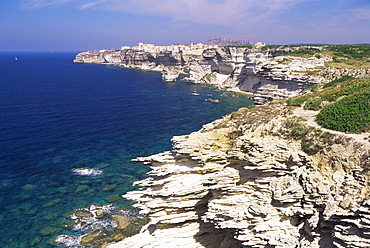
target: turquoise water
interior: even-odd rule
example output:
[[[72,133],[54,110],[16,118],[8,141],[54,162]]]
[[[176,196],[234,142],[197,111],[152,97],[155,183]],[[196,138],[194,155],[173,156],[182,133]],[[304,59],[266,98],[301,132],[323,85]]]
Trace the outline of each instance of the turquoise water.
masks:
[[[202,125],[244,106],[252,104],[251,100],[245,97],[232,97],[230,93],[222,92],[200,85],[182,83],[162,83],[160,73],[128,69],[102,65],[71,63],[76,53],[0,53],[0,221],[2,228],[0,239],[1,247],[13,248],[18,247],[43,247],[66,246],[61,243],[55,243],[55,239],[62,234],[69,234],[72,239],[97,228],[90,225],[78,229],[73,226],[71,216],[76,209],[89,208],[93,205],[105,205],[108,213],[135,216],[135,211],[129,202],[125,202],[120,196],[126,192],[135,189],[132,185],[133,181],[144,179],[148,168],[130,161],[137,156],[146,156],[171,149],[171,137],[175,135],[183,135],[199,129]],[[113,227],[107,214],[105,222],[101,222],[99,228],[109,234]],[[219,99],[219,104],[204,100],[208,98]],[[78,247],[70,242],[69,246]]]

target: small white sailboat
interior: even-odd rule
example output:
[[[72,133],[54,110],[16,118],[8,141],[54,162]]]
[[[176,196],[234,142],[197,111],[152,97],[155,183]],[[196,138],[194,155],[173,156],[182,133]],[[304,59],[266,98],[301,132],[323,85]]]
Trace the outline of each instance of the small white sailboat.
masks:
[[[19,58],[15,57],[15,61],[19,60],[17,59]]]

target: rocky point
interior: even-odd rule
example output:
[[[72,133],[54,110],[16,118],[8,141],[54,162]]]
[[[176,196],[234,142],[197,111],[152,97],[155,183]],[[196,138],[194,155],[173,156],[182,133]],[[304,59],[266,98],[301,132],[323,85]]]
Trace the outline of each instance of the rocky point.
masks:
[[[370,247],[370,224],[369,171],[370,143],[366,138],[356,141],[344,133],[327,132],[318,127],[310,127],[309,122],[296,107],[288,106],[280,101],[272,104],[252,109],[243,109],[206,125],[199,131],[186,135],[173,138],[173,150],[134,160],[152,168],[147,179],[135,183],[141,186],[141,190],[127,193],[124,197],[135,202],[135,206],[150,219],[150,223],[144,227],[140,233],[108,247],[208,247],[212,248],[241,247]],[[298,138],[291,132],[294,125],[307,129],[306,135]]]

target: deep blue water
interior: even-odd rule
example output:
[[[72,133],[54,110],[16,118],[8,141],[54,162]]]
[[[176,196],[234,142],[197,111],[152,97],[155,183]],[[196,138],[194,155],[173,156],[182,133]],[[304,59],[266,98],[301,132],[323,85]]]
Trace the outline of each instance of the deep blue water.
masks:
[[[70,232],[64,226],[70,222],[69,216],[76,208],[86,208],[93,204],[103,204],[109,202],[119,209],[130,208],[130,204],[117,196],[133,189],[132,182],[144,178],[148,169],[140,164],[132,163],[130,159],[140,156],[146,156],[171,149],[171,137],[175,135],[183,135],[199,129],[202,125],[244,106],[251,105],[252,101],[245,97],[222,96],[224,92],[216,91],[209,87],[181,82],[173,83],[162,83],[160,73],[128,69],[102,65],[72,63],[75,53],[9,53],[0,53],[0,222],[2,231],[0,235],[1,247],[13,248],[20,247],[51,247],[56,236]],[[95,168],[103,172],[98,176],[83,176],[74,174],[70,171],[77,168]],[[204,100],[208,98],[219,99],[220,104]],[[102,190],[108,185],[116,185],[110,190]],[[200,95],[191,94],[196,92]]]

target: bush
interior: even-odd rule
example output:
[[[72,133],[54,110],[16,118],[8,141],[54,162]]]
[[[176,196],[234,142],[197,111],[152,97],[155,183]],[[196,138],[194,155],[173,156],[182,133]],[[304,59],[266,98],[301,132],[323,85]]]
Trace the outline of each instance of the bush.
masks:
[[[318,123],[326,128],[339,131],[346,132],[356,133],[370,131],[370,89],[362,92],[356,93],[323,108],[317,116]]]
[[[312,85],[306,89],[313,92],[317,91],[318,87],[319,89],[319,85],[317,84],[313,84],[315,85]]]
[[[370,57],[370,47],[368,46],[358,46],[344,45],[346,46],[341,45],[337,45],[333,46],[330,46],[326,49],[334,52],[333,55],[341,57],[351,58],[360,59],[366,58]]]
[[[302,104],[306,101],[302,98],[298,97],[296,98],[290,98],[286,100],[287,105],[290,106],[302,106]]]
[[[320,108],[320,106],[323,101],[324,100],[319,97],[316,97],[308,99],[304,107],[304,109],[315,110],[319,110]]]
[[[333,55],[341,57],[342,57],[346,56],[341,52],[334,52]]]
[[[304,50],[298,50],[291,52],[286,52],[282,55],[295,55],[299,56],[306,55],[314,55],[315,53],[314,51],[306,49],[302,49]]]
[[[335,85],[333,84],[340,83],[348,81],[355,79],[354,77],[347,75],[345,76],[344,76],[340,78],[338,78],[324,85],[323,88],[333,87],[331,86]]]

